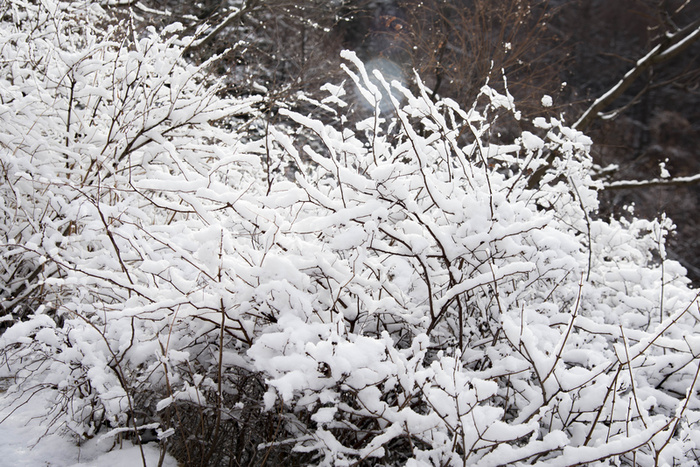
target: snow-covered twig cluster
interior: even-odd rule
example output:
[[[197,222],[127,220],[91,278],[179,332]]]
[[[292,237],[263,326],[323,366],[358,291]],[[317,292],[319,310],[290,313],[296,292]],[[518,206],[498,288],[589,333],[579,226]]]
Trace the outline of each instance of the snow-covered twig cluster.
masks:
[[[87,29],[86,24],[109,24],[97,7],[9,2],[1,26],[0,171],[2,304],[6,329],[0,339],[5,375],[15,378],[16,404],[40,390],[51,392],[55,405],[48,420],[80,437],[107,436],[147,441],[146,432],[189,465],[280,462],[326,465],[458,465],[695,464],[700,408],[696,396],[700,343],[695,336],[699,304],[679,265],[665,258],[662,241],[673,225],[663,221],[596,219],[596,185],[590,177],[589,139],[555,119],[536,119],[509,142],[497,134],[497,114],[519,118],[511,95],[486,87],[469,110],[448,99],[433,101],[418,79],[414,91],[369,73],[353,53],[344,53],[349,86],[329,86],[318,113],[303,114],[282,106],[277,124],[256,123],[256,100],[219,98],[204,69],[181,61],[184,42],[155,33],[141,39],[116,27]],[[352,109],[374,109],[366,119],[347,118]]]

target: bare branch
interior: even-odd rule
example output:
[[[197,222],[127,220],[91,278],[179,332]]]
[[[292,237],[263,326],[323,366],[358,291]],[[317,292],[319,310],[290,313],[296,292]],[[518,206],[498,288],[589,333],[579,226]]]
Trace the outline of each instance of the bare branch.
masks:
[[[203,47],[210,43],[227,27],[237,21],[241,21],[245,15],[256,8],[261,3],[257,0],[252,0],[245,3],[239,8],[235,8],[231,10],[224,20],[212,28],[210,30],[203,38],[195,40],[185,48],[184,53],[190,52],[194,49],[198,49]]]
[[[700,18],[689,25],[675,33],[667,35],[664,40],[655,47],[645,56],[638,61],[634,67],[627,72],[623,78],[589,107],[571,128],[583,131],[596,119],[601,117],[603,110],[620,97],[642,74],[656,65],[674,58],[684,51],[697,40],[700,39]]]

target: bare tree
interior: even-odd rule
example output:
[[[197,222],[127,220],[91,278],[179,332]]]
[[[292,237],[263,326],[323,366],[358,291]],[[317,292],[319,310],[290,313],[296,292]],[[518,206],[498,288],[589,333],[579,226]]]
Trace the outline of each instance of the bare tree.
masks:
[[[416,69],[427,82],[433,93],[448,96],[461,102],[470,102],[487,79],[494,83],[502,84],[505,73],[509,90],[517,97],[522,111],[543,110],[540,104],[543,94],[555,94],[560,86],[557,69],[565,58],[556,35],[547,26],[557,9],[551,6],[549,1],[502,0],[494,1],[478,0],[430,1],[400,0],[401,18],[385,17],[380,32],[391,37],[412,68]]]
[[[665,211],[677,225],[677,234],[670,239],[669,251],[682,253],[679,258],[695,281],[700,280],[700,265],[698,236],[697,207],[700,197],[699,178],[700,168],[696,154],[698,127],[697,109],[700,104],[698,89],[700,85],[700,4],[683,0],[664,1],[628,0],[610,2],[594,1],[568,2],[552,23],[571,50],[572,59],[562,78],[569,82],[567,96],[562,96],[571,104],[567,112],[576,128],[589,134],[595,142],[592,153],[597,164],[607,170],[598,170],[604,189],[601,195],[601,215],[622,214],[626,206],[635,205],[635,216],[654,217]]]
[[[572,126],[577,129],[584,130],[596,119],[602,119],[606,120],[614,118],[627,108],[639,102],[641,95],[649,88],[646,87],[623,106],[605,114],[604,110],[610,106],[639,79],[648,71],[657,66],[678,56],[690,48],[700,37],[700,17],[683,28],[668,32],[662,36],[660,41],[643,57],[636,61],[631,69],[611,88],[593,102]]]
[[[225,54],[217,63],[215,73],[222,77],[226,84],[225,93],[232,95],[264,94],[268,100],[290,99],[300,91],[312,92],[338,74],[339,53],[344,47],[342,31],[338,27],[362,10],[365,1],[347,2],[316,0],[297,2],[289,0],[236,0],[212,1],[194,4],[169,0],[146,0],[148,12],[137,12],[145,24],[161,25],[175,21],[183,23],[185,28],[179,35],[193,37],[184,52],[194,62],[202,62],[214,54]]]

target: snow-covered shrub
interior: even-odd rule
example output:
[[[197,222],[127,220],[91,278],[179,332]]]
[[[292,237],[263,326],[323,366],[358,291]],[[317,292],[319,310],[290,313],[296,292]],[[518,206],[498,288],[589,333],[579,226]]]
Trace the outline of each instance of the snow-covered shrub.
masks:
[[[255,125],[255,101],[220,99],[204,71],[181,61],[182,42],[151,31],[143,38],[92,20],[76,22],[75,5],[10,2],[2,18],[0,104],[3,310],[9,327],[0,338],[5,375],[15,377],[18,403],[38,389],[52,392],[55,405],[48,419],[80,437],[144,434],[148,428],[187,465],[294,463],[309,465],[457,465],[694,464],[700,411],[695,387],[699,369],[698,302],[678,264],[665,258],[663,239],[672,226],[668,221],[596,219],[596,185],[590,176],[589,139],[556,119],[521,122],[523,129],[511,142],[497,134],[497,116],[520,119],[511,95],[486,87],[468,110],[448,99],[432,101],[417,79],[415,93],[378,75],[370,77],[353,53],[344,53],[349,86],[328,85],[318,114],[306,115],[281,107],[277,125]],[[347,118],[352,109],[375,109],[366,119]],[[237,127],[235,117],[243,113],[250,122]],[[79,14],[103,15],[95,6]],[[209,123],[228,118],[227,129]]]
[[[47,420],[82,437],[90,437],[110,426],[114,433],[151,427],[166,433],[169,426],[153,424],[158,401],[166,397],[189,402],[202,394],[197,359],[201,357],[205,375],[211,369],[209,339],[220,321],[207,284],[214,279],[217,298],[227,296],[225,277],[215,271],[231,260],[216,253],[223,238],[218,231],[230,228],[232,236],[243,227],[221,224],[208,215],[211,203],[232,203],[258,191],[262,143],[208,124],[223,117],[234,126],[237,114],[254,113],[252,99],[221,101],[202,67],[189,66],[181,59],[182,45],[152,32],[141,38],[129,32],[129,25],[111,24],[105,12],[93,3],[15,2],[3,3],[0,94],[0,167],[2,311],[5,324],[16,324],[1,336],[8,373],[20,383],[15,392],[24,397],[43,387],[56,394]],[[183,367],[185,378],[170,372],[170,365]],[[211,309],[217,318],[212,328]],[[195,297],[197,288],[206,292]],[[163,33],[171,34],[176,25]]]

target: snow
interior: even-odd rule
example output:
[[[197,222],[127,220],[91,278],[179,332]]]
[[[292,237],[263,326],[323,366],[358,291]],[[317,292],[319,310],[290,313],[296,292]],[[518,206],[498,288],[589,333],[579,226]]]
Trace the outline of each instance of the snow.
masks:
[[[534,125],[538,128],[547,129],[551,128],[552,125],[543,117],[537,117],[533,119],[533,125]]]
[[[606,183],[605,186],[611,188],[630,188],[660,185],[684,185],[697,183],[700,179],[700,174],[684,177],[663,178],[644,180],[622,180]],[[667,171],[662,173],[662,175],[669,175]]]
[[[36,422],[43,420],[47,412],[47,407],[50,403],[46,398],[47,393],[40,392],[14,411],[8,404],[13,399],[9,393],[3,393],[0,398],[0,464],[15,467],[34,467],[38,466],[55,467],[132,467],[144,465],[139,447],[131,445],[129,440],[115,446],[112,439],[100,440],[96,438],[78,444],[67,434],[48,428],[46,424]],[[152,443],[143,445],[146,467],[157,467],[160,454],[158,447]],[[176,460],[167,454],[162,465],[166,467],[178,467]]]
[[[533,134],[527,131],[523,131],[522,135],[523,145],[528,151],[534,151],[543,148],[545,144],[544,140]]]
[[[653,438],[655,434],[663,430],[667,426],[661,421],[657,421],[646,429],[632,436],[620,437],[614,441],[607,443],[601,443],[597,446],[583,446],[579,447],[569,446],[564,447],[563,451],[563,455],[552,460],[540,462],[539,465],[543,466],[559,466],[563,467],[573,465],[586,464],[610,458],[618,454],[630,451],[643,446]]]
[[[658,59],[663,59],[669,56],[673,56],[677,52],[693,42],[700,36],[700,27],[697,27],[689,33],[683,37],[675,44],[658,54]],[[677,33],[670,36],[670,39],[674,39]],[[643,58],[640,62],[644,60]],[[639,61],[638,64],[639,67]]]
[[[0,67],[14,82],[0,81],[6,127],[0,126],[0,161],[7,179],[0,185],[3,303],[12,313],[0,338],[1,372],[18,383],[17,394],[43,389],[0,424],[0,454],[14,465],[139,464],[140,450],[125,443],[108,453],[135,417],[168,435],[171,443],[207,443],[212,435],[197,423],[182,427],[172,414],[181,408],[219,416],[214,419],[250,437],[249,454],[259,446],[307,453],[319,465],[351,465],[373,455],[382,464],[441,465],[524,463],[563,465],[579,460],[621,462],[620,456],[635,448],[644,467],[654,448],[669,440],[661,456],[669,465],[694,462],[700,406],[682,394],[693,394],[697,366],[698,298],[678,264],[665,258],[663,243],[673,226],[669,220],[601,219],[596,216],[598,182],[592,180],[591,139],[554,117],[536,119],[522,132],[493,141],[495,119],[504,112],[523,119],[510,92],[483,86],[478,103],[463,111],[455,101],[434,99],[417,77],[416,93],[367,69],[354,52],[344,52],[347,83],[324,86],[327,98],[280,101],[279,118],[267,122],[261,98],[219,98],[200,68],[183,63],[181,46],[152,32],[131,42],[99,37],[77,51],[80,24],[102,24],[78,19],[64,31],[43,8],[22,4],[47,20],[16,25],[0,18],[0,29],[18,29],[20,38],[0,34]],[[45,67],[18,70],[18,63],[46,55]],[[72,96],[64,83],[68,68],[80,92]],[[545,170],[536,188],[529,187],[532,172]],[[348,113],[353,109],[366,114],[357,125]],[[147,444],[149,463],[159,453],[155,445]],[[66,109],[77,112],[66,131]],[[274,431],[259,427],[259,419],[274,423]],[[43,416],[56,417],[49,433]],[[230,119],[243,111],[246,125]]]

